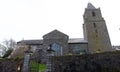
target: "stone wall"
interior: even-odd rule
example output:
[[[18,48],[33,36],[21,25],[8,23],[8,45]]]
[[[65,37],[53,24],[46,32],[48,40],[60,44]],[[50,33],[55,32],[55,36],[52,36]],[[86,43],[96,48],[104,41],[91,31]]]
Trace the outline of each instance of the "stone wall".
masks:
[[[109,53],[93,54],[87,55],[83,55],[71,56],[67,56],[53,57],[52,60],[52,72],[120,72],[120,52],[111,52]]]
[[[96,8],[92,9],[90,8],[86,8],[84,14],[83,19],[84,17],[84,26],[83,24],[84,29],[83,27],[84,31],[85,39],[87,39],[88,43],[89,52],[92,53],[96,53],[96,51],[103,52],[109,51],[107,52],[112,51],[112,48],[110,40],[109,35],[105,21],[103,17],[102,18],[102,14],[100,8]]]
[[[10,59],[6,59],[4,60],[0,60],[0,72],[22,72],[19,70],[20,71],[17,70],[19,65],[21,68],[22,66],[22,60],[14,60]]]
[[[48,49],[49,45],[58,44],[60,47],[61,45],[61,55],[65,55],[68,54],[69,51],[68,46],[68,41],[69,37],[65,34],[57,30],[53,30],[53,31],[43,36],[43,41],[44,49],[47,50],[47,47]]]

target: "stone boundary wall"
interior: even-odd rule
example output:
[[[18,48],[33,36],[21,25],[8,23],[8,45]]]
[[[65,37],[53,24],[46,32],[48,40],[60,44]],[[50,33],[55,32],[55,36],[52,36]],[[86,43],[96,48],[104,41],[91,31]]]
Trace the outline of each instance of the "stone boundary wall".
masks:
[[[18,70],[18,66],[22,68],[22,66],[23,60],[18,60],[8,59],[4,59],[6,60],[1,60],[0,63],[0,72],[21,72],[21,70]],[[20,69],[20,68],[19,67],[19,69]]]
[[[110,52],[108,53],[94,54],[80,55],[70,56],[66,56],[52,57],[52,72],[120,72],[120,52]]]

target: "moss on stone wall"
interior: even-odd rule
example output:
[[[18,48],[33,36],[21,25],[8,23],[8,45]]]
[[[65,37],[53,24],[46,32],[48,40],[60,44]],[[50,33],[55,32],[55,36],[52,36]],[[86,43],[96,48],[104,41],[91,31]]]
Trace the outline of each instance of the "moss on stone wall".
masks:
[[[52,60],[52,72],[120,72],[120,52],[109,52],[105,53],[101,53],[91,54],[84,55],[70,56],[69,56],[53,57]]]

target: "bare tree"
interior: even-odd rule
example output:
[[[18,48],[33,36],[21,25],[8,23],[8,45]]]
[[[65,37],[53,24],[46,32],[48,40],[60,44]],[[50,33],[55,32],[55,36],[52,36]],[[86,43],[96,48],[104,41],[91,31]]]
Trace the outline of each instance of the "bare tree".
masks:
[[[3,58],[8,57],[9,57],[15,48],[16,46],[16,41],[12,39],[8,39],[10,40],[4,40],[3,43],[2,43],[5,48],[6,51],[5,52],[3,56]]]
[[[6,47],[4,45],[0,44],[0,56],[3,56],[4,55],[6,51]]]
[[[10,40],[5,40],[4,39],[3,44],[7,49],[11,48],[14,49],[16,45],[16,41],[12,39],[8,39]]]

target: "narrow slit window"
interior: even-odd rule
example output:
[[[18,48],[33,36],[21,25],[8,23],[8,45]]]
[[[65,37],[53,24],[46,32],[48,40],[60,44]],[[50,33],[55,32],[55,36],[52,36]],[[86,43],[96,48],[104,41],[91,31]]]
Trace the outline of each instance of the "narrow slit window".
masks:
[[[96,16],[95,12],[93,10],[92,15],[92,16]]]
[[[97,29],[96,31],[95,29],[95,33],[98,33]]]
[[[95,29],[95,33],[96,37],[98,37],[98,33],[97,29]]]
[[[96,23],[93,23],[94,28],[96,28]]]
[[[97,37],[98,37],[97,33],[96,36]]]

